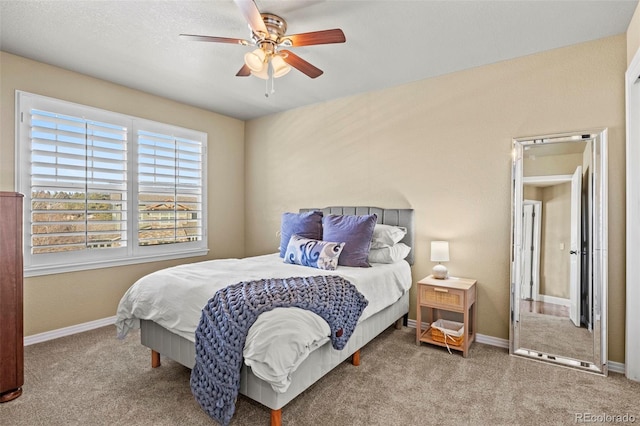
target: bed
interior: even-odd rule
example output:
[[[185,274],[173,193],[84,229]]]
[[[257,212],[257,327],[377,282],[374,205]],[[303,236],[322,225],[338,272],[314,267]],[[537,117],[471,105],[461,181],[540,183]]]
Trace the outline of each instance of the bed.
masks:
[[[411,275],[410,266],[413,262],[413,249],[404,260],[391,265],[373,264],[371,268],[358,268],[340,267],[335,271],[327,271],[358,282],[397,279],[401,284],[390,293],[394,301],[380,304],[375,300],[366,309],[346,345],[342,350],[335,350],[327,339],[320,342],[293,371],[289,376],[286,386],[276,391],[275,385],[261,378],[257,366],[253,368],[242,365],[239,393],[271,409],[271,426],[281,425],[282,408],[294,398],[350,356],[354,365],[358,365],[360,361],[360,349],[388,327],[395,324],[396,328],[400,328],[409,310],[409,289],[411,285]],[[151,364],[154,368],[160,366],[161,356],[165,356],[189,368],[193,368],[196,350],[191,335],[195,329],[192,324],[176,328],[171,319],[155,320],[142,316],[129,322],[129,328],[139,325],[141,332],[141,343],[151,349]],[[378,224],[397,226],[407,228],[407,233],[400,242],[410,247],[414,245],[414,215],[412,209],[385,209],[374,207],[329,207],[321,209],[301,209],[300,212],[322,211],[324,215],[365,215],[376,214]],[[274,261],[279,264],[271,274],[286,276],[288,272],[288,266],[282,265],[282,259],[276,254],[247,258],[248,266],[241,266],[249,271],[260,270],[262,264],[271,265]],[[219,263],[233,263],[237,260],[220,260]],[[382,288],[383,283],[375,283],[376,288]],[[206,298],[197,308],[201,310]],[[375,295],[365,288],[370,297]]]

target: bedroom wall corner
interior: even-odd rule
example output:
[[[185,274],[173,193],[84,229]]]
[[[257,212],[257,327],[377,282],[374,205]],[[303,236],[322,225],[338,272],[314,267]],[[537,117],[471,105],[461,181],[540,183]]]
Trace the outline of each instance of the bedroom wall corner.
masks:
[[[210,251],[207,256],[171,261],[27,278],[24,284],[24,323],[25,337],[113,316],[120,298],[132,283],[146,273],[176,264],[221,257],[241,257],[245,254],[244,231],[244,166],[244,121],[224,116],[112,83],[0,51],[0,190],[14,191],[15,161],[15,91],[20,90],[202,131],[208,133],[208,177],[210,184],[208,194],[208,239]]]

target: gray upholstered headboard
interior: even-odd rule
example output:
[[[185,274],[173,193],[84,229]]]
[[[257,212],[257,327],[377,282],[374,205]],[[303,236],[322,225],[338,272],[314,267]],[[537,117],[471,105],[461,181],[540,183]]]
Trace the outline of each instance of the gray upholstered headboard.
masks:
[[[403,227],[407,228],[407,233],[401,242],[402,242],[413,248],[406,259],[409,264],[413,265],[414,261],[414,209],[385,209],[376,207],[362,206],[355,207],[339,206],[333,207],[317,208],[306,208],[300,209],[300,212],[315,211],[322,211],[324,215],[332,214],[337,215],[358,215],[377,214],[377,223]]]

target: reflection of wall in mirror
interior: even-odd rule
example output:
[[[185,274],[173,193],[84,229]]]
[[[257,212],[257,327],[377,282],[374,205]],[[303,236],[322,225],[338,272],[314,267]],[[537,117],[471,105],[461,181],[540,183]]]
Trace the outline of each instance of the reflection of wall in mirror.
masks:
[[[541,265],[541,293],[546,295],[569,300],[569,266],[570,228],[571,186],[569,182],[543,188],[543,202],[541,254],[542,258]]]
[[[569,299],[569,267],[570,223],[570,196],[571,188],[569,183],[562,183],[553,186],[541,187],[525,185],[523,194],[526,200],[536,200],[542,203],[541,213],[540,272],[540,294],[565,299]]]
[[[582,165],[584,160],[582,152],[578,154],[555,155],[549,156],[535,156],[535,155],[524,158],[523,167],[523,177],[561,175],[569,175],[573,174],[577,166]]]
[[[525,183],[523,190],[523,196],[525,200],[529,200],[542,201],[542,188],[536,186],[530,185],[526,185]]]

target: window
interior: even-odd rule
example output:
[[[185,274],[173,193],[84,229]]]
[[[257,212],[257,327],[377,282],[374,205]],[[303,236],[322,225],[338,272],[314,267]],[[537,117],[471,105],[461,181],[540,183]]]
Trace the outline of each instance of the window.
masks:
[[[199,255],[207,253],[206,230],[206,134],[195,131],[17,91],[17,190],[25,194],[25,275],[30,276]]]

